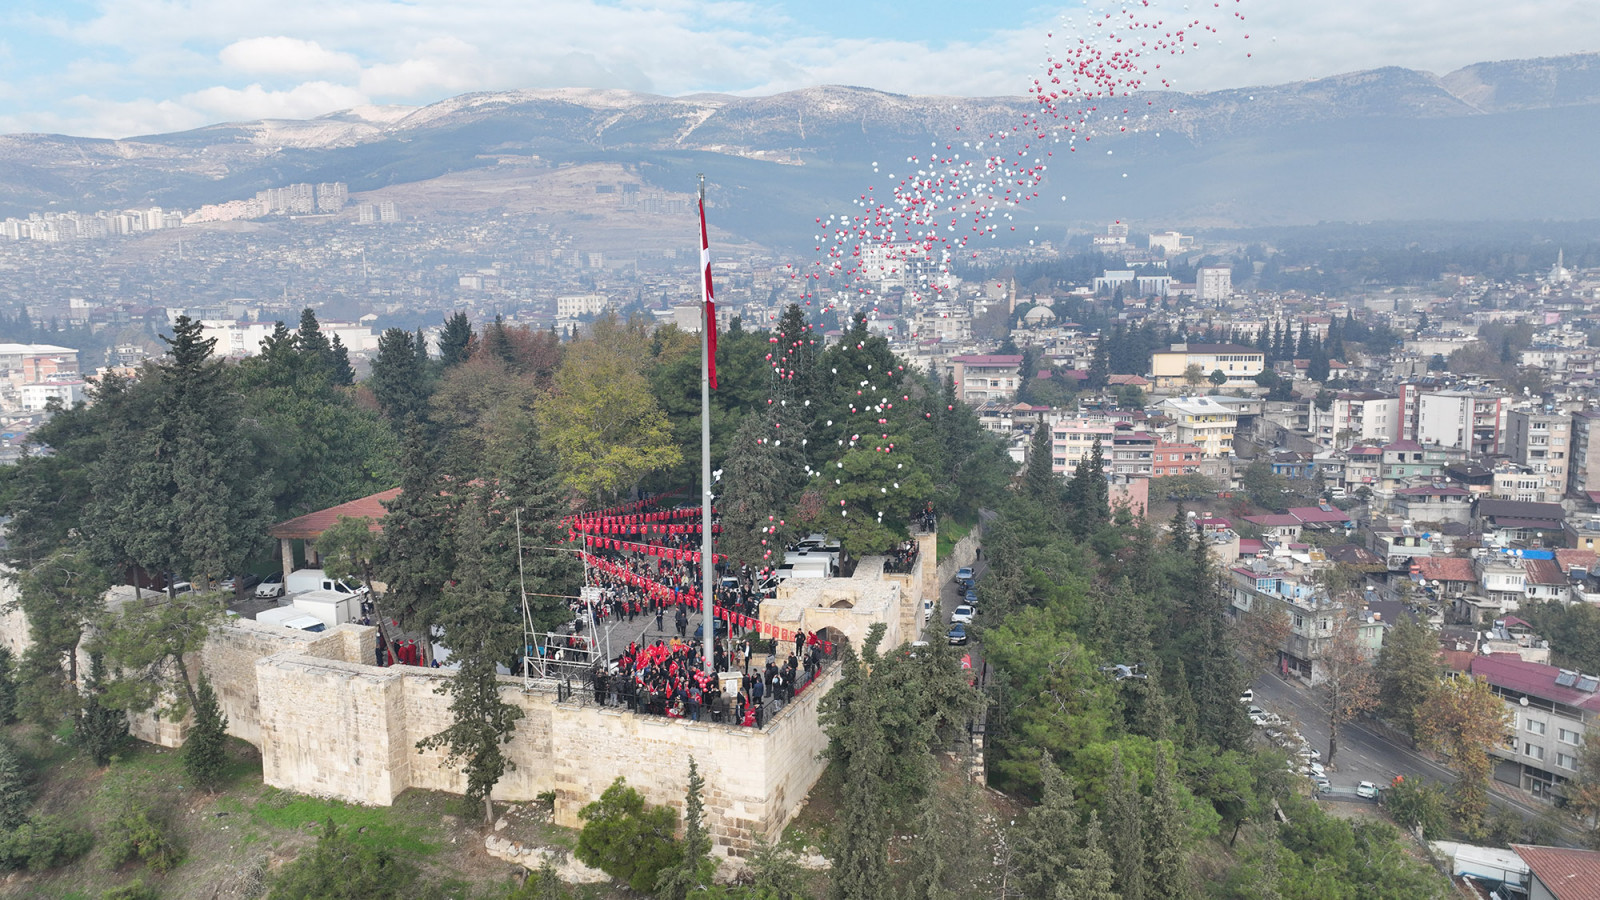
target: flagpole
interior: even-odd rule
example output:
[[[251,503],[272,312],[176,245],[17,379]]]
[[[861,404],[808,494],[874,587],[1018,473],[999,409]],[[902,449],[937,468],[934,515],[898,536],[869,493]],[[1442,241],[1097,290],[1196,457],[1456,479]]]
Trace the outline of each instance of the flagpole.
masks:
[[[714,623],[712,494],[710,446],[710,396],[714,346],[713,330],[715,326],[710,271],[709,249],[705,221],[705,184],[703,173],[699,178],[699,203],[702,244],[701,279],[703,292],[701,342],[702,361],[701,396],[701,429],[702,537],[701,546],[703,661],[704,670],[715,677],[714,638]]]

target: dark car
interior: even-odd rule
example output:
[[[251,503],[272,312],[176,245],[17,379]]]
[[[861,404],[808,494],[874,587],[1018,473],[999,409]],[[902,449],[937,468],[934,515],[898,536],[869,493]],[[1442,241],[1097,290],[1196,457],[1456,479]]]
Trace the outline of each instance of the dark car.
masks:
[[[726,637],[728,633],[728,623],[722,619],[718,618],[713,620],[714,624],[713,633],[714,638],[720,639]],[[703,641],[704,633],[703,623],[696,627],[693,638],[696,641]]]
[[[964,645],[968,643],[968,634],[965,625],[959,623],[952,626],[948,632],[947,636],[949,644],[954,645]]]

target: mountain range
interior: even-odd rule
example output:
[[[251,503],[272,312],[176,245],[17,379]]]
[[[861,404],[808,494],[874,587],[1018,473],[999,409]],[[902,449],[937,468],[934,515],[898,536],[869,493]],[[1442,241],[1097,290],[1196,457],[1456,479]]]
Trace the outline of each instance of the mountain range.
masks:
[[[631,180],[639,189],[687,195],[701,171],[707,174],[721,227],[760,245],[789,248],[811,243],[815,217],[852,211],[851,198],[910,173],[906,159],[1019,124],[1038,107],[1030,96],[983,98],[903,96],[854,87],[825,86],[764,97],[701,95],[672,98],[620,91],[534,90],[466,94],[420,108],[365,107],[309,119],[226,123],[184,132],[109,140],[33,134],[0,135],[0,215],[151,205],[191,209],[295,182],[344,181],[352,191],[401,200],[410,215],[484,214],[505,208],[519,183],[541,185],[533,211],[581,217],[592,198],[588,181]],[[1202,93],[1144,92],[1118,102],[1127,111],[1103,111],[1079,137],[1093,137],[1093,152],[1055,143],[1040,201],[1014,211],[1018,231],[1056,237],[1067,227],[1119,218],[1177,227],[1288,225],[1323,221],[1569,219],[1594,217],[1600,182],[1592,151],[1600,144],[1600,52],[1559,57],[1474,64],[1443,76],[1392,67],[1288,84]]]

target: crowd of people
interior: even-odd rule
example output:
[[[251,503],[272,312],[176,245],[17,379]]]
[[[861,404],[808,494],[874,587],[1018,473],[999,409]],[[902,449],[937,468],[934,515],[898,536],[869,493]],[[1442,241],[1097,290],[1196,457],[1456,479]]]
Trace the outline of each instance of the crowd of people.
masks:
[[[826,660],[825,643],[815,634],[800,633],[781,663],[777,659],[788,643],[779,645],[780,651],[768,655],[763,667],[754,665],[755,649],[748,636],[737,640],[715,639],[713,672],[706,672],[700,645],[673,637],[644,644],[636,641],[607,665],[597,664],[588,676],[595,701],[603,705],[620,705],[638,713],[761,728],[770,714],[778,711],[817,678]],[[724,677],[727,673],[737,673],[737,680]]]

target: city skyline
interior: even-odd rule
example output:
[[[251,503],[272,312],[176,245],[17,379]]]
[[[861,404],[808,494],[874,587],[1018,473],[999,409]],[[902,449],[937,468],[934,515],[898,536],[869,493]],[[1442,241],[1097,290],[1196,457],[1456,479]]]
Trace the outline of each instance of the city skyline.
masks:
[[[847,5],[837,2],[690,0],[669,4],[547,3],[534,7],[491,0],[446,3],[341,0],[331,3],[194,0],[111,0],[64,3],[24,0],[0,14],[0,133],[47,132],[93,137],[126,137],[257,118],[303,118],[372,105],[420,106],[463,93],[524,88],[616,88],[674,96],[705,92],[763,95],[821,84],[850,84],[897,93],[964,96],[1023,95],[1048,56],[1092,32],[1085,23],[1104,13],[1096,6],[1007,2],[939,8]],[[1516,5],[1430,0],[1399,6],[1364,0],[1334,5],[1233,0],[1211,4],[1152,3],[1145,15],[1198,20],[1202,41],[1185,57],[1165,59],[1163,73],[1178,90],[1198,91],[1305,80],[1388,65],[1444,73],[1475,62],[1562,55],[1600,49],[1600,5],[1580,0],[1537,0]]]

